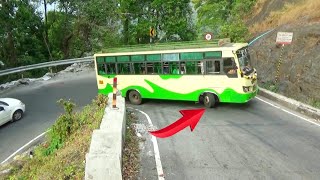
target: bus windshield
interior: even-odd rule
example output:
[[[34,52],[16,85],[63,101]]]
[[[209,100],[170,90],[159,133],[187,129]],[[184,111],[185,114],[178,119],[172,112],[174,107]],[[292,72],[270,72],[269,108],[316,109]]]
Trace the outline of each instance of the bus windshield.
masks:
[[[246,74],[250,74],[253,69],[251,65],[251,61],[250,56],[248,52],[248,50],[249,49],[246,48],[238,50],[236,54],[237,54],[237,59],[238,57],[240,67],[245,73]]]

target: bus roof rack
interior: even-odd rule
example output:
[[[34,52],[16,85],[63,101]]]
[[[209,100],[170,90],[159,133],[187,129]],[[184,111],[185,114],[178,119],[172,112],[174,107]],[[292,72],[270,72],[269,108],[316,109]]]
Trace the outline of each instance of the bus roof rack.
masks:
[[[198,41],[188,41],[172,42],[160,43],[146,44],[130,45],[126,45],[117,47],[109,48],[102,50],[102,53],[107,53],[124,52],[128,52],[147,51],[162,50],[183,49],[200,48],[213,47],[217,47],[222,46],[226,44],[231,43],[230,38],[225,38],[223,39],[214,39],[210,41],[204,41],[206,40]]]

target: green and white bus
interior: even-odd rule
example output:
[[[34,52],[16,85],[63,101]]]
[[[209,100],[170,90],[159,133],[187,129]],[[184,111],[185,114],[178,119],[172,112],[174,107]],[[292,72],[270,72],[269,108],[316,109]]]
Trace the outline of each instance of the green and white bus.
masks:
[[[257,84],[257,74],[255,69],[251,66],[247,43],[230,43],[230,39],[220,39],[220,40],[192,42],[184,42],[168,43],[134,46],[130,46],[108,49],[104,52],[98,53],[94,55],[97,84],[99,93],[106,95],[113,92],[113,78],[117,77],[117,88],[123,97],[127,98],[133,104],[141,104],[144,98],[149,99],[178,100],[201,102],[207,107],[214,107],[218,102],[227,103],[245,103],[255,97],[258,91]]]

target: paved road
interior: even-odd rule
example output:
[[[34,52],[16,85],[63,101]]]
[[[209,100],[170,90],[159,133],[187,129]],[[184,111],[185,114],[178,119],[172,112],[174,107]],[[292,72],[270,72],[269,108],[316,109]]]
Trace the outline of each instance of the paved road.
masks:
[[[192,133],[188,127],[174,136],[166,139],[157,139],[159,147],[161,161],[165,179],[170,180],[189,180],[234,179],[319,179],[320,175],[320,127],[271,106],[255,98],[254,100],[245,105],[224,104],[215,109],[206,110],[204,115]],[[149,115],[156,129],[162,128],[170,124],[181,117],[179,110],[184,109],[200,108],[203,106],[192,103],[178,102],[149,101],[139,106],[127,105],[143,111]],[[158,179],[157,171],[153,146],[150,139],[151,136],[142,129],[148,128],[148,123],[146,118],[143,114],[136,112],[139,117],[141,123],[139,132],[146,138],[142,152],[142,166],[140,174],[140,179]]]
[[[273,179],[318,179],[320,175],[320,127],[283,112],[256,99],[245,105],[224,104],[215,109],[208,109],[192,134],[188,127],[174,136],[166,139],[157,139],[159,146],[164,178],[177,180],[182,179]],[[0,95],[2,97],[14,97],[23,100],[26,104],[28,112],[23,120],[0,127],[0,162],[8,156],[30,140],[43,132],[53,124],[62,110],[55,102],[61,98],[71,98],[81,107],[91,102],[97,92],[94,72],[75,75],[59,80],[52,80],[30,87],[20,88]],[[140,106],[127,105],[148,113],[157,129],[164,127],[181,117],[179,110],[184,109],[201,108],[201,105],[187,102],[165,101],[148,101]],[[143,134],[146,138],[142,152],[142,160],[141,179],[158,179],[153,146],[150,139],[150,135],[144,129]],[[148,125],[146,118],[143,114],[137,112],[142,124]]]
[[[3,94],[0,94],[0,97],[11,97],[21,99],[26,105],[26,109],[27,113],[23,119],[13,123],[9,123],[0,127],[0,163],[17,150],[32,139],[44,132],[54,123],[57,118],[63,111],[62,107],[56,103],[60,98],[73,100],[78,105],[78,109],[88,104],[97,94],[97,87],[95,79],[95,75],[93,71],[85,71],[87,72],[69,73],[63,76],[64,78],[55,77],[47,81],[30,85],[24,87],[20,87]]]

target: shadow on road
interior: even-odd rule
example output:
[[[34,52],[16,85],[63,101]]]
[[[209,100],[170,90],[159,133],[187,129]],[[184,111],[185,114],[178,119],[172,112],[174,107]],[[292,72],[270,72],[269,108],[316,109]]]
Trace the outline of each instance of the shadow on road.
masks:
[[[178,106],[179,107],[183,106],[187,108],[204,108],[204,106],[202,103],[198,103],[191,101],[187,101],[169,100],[149,99],[143,99],[143,101],[141,105],[137,105],[136,107],[143,106],[156,106],[160,108],[163,107],[174,107]],[[252,100],[246,103],[218,103],[216,107],[210,109],[216,110],[228,108],[226,109],[240,109],[244,110],[252,108],[256,104],[256,100]],[[132,105],[129,100],[126,99],[126,103]]]

